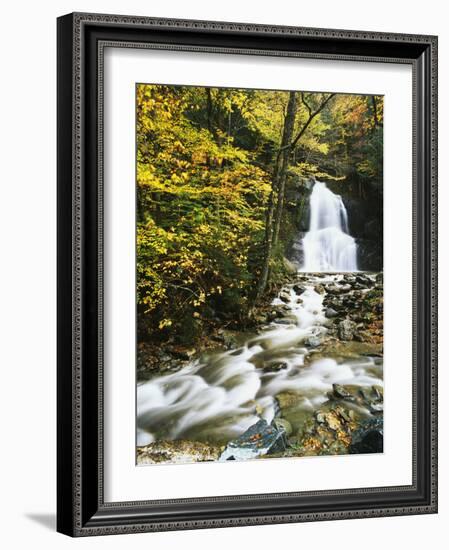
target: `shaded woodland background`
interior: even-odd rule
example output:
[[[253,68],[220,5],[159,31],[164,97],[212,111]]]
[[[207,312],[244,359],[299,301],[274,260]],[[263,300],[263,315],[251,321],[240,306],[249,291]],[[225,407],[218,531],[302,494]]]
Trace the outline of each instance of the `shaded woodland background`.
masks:
[[[292,246],[296,237],[308,228],[308,199],[314,178],[321,180],[342,196],[349,214],[350,233],[357,239],[360,269],[378,271],[382,269],[383,97],[324,93],[249,90],[140,84],[136,86],[137,156],[137,296],[139,341],[160,342],[168,339],[182,345],[192,345],[203,335],[219,326],[244,327],[251,323],[258,306],[268,299],[295,267],[290,260],[296,260]]]

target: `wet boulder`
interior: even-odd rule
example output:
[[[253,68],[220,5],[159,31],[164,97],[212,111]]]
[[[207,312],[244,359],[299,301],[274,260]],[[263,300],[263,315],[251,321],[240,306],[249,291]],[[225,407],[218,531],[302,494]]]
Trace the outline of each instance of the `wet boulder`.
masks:
[[[326,288],[326,290],[328,294],[337,295],[342,293],[344,291],[342,291],[340,286],[333,284],[332,285],[328,285]]]
[[[278,308],[279,309],[273,309],[267,313],[266,320],[269,322],[271,322],[278,318],[283,317],[285,314],[285,312]]]
[[[290,391],[285,391],[276,395],[276,401],[278,405],[281,412],[282,416],[285,416],[284,411],[292,407],[295,407],[298,403],[302,403],[304,400],[304,398],[300,392]]]
[[[327,394],[328,399],[334,402],[338,402],[346,406],[350,406],[351,403],[357,406],[359,413],[364,411],[363,415],[368,415],[381,416],[383,412],[383,390],[380,386],[363,387],[359,387],[355,385],[341,385],[334,383],[332,391]]]
[[[358,454],[379,453],[383,452],[383,417],[376,417],[362,422],[358,429],[352,434],[352,441],[348,450],[350,454]]]
[[[326,319],[327,318],[333,318],[337,316],[338,316],[338,312],[334,309],[332,307],[328,307],[325,312]]]
[[[345,387],[335,383],[333,385],[333,396],[334,396],[339,399],[347,399],[352,400],[353,398],[353,394],[345,388]]]
[[[280,295],[279,293],[279,298],[282,302],[287,303],[288,303],[291,301],[291,297],[289,293],[285,291],[281,291]]]
[[[281,452],[285,451],[287,443],[286,438],[286,430],[280,426],[281,429],[269,424],[263,418],[247,430],[235,440],[230,441],[219,458],[219,461],[234,460],[244,460],[256,458],[264,455]]]
[[[292,288],[296,293],[298,295],[302,294],[305,290],[305,287],[301,286],[301,285],[297,283],[295,284],[294,284]]]
[[[285,362],[279,361],[271,362],[266,365],[263,366],[262,369],[265,372],[278,372],[282,370],[284,370],[288,368],[288,364]]]
[[[343,283],[340,287],[341,293],[347,293],[351,291],[352,289],[352,285],[348,283],[344,284]]]

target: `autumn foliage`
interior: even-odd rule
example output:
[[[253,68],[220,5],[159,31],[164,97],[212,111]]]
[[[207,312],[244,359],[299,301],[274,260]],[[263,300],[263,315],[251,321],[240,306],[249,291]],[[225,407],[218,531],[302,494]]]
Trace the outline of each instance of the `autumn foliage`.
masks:
[[[137,287],[138,325],[141,338],[163,339],[174,333],[182,340],[191,342],[212,323],[243,323],[253,307],[264,261],[269,260],[269,285],[276,284],[276,273],[282,271],[282,257],[291,237],[288,205],[281,204],[282,221],[279,241],[267,257],[267,212],[270,201],[276,200],[278,190],[273,182],[283,134],[289,92],[170,86],[139,84],[136,88],[137,195]],[[285,184],[287,188],[314,175],[339,180],[352,177],[360,187],[366,180],[381,181],[379,158],[382,152],[383,101],[381,97],[334,95],[309,124],[298,142],[288,151]],[[297,135],[312,111],[326,99],[325,94],[297,94],[292,135]]]

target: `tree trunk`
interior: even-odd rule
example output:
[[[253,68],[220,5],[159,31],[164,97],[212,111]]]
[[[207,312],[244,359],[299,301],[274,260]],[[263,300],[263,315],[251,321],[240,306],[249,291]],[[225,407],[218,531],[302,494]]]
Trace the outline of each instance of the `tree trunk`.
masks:
[[[280,216],[282,212],[282,207],[285,185],[285,179],[288,160],[291,150],[289,145],[292,138],[296,113],[296,96],[295,92],[290,92],[284,124],[281,146],[276,159],[272,184],[267,211],[265,237],[264,261],[257,291],[256,302],[264,292],[267,284],[275,232],[279,232]],[[281,202],[280,206],[280,193],[282,193]]]
[[[281,156],[279,164],[277,191],[277,203],[274,224],[273,243],[273,247],[275,247],[278,241],[284,201],[286,176],[289,163],[289,158],[291,154],[291,148],[286,146],[291,143],[293,134],[297,105],[295,92],[290,92],[285,121],[283,135],[281,150]]]
[[[371,97],[372,106],[373,110],[373,117],[374,125],[376,128],[379,124],[378,114],[377,109],[377,103],[376,98],[373,94]]]
[[[205,88],[206,93],[207,107],[207,127],[209,131],[209,132],[213,133],[212,113],[213,109],[212,101],[211,90],[210,88]]]
[[[268,278],[272,246],[273,222],[276,187],[276,176],[275,174],[273,180],[267,208],[265,231],[264,256],[262,270],[259,279],[255,301],[257,302],[264,292],[267,284]]]

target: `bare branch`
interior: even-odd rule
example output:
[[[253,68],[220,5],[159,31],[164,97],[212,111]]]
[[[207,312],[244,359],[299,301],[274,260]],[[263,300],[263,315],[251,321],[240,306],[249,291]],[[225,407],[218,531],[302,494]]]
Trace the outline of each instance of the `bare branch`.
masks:
[[[308,119],[303,126],[295,138],[291,143],[289,147],[293,149],[304,134],[312,121],[324,108],[328,103],[335,95],[335,93],[331,93],[326,98],[315,111],[311,113]],[[307,103],[306,106],[307,108]]]
[[[306,107],[309,114],[309,117],[312,116],[312,110],[310,106],[306,101],[304,92],[301,92],[301,100],[304,106]]]

